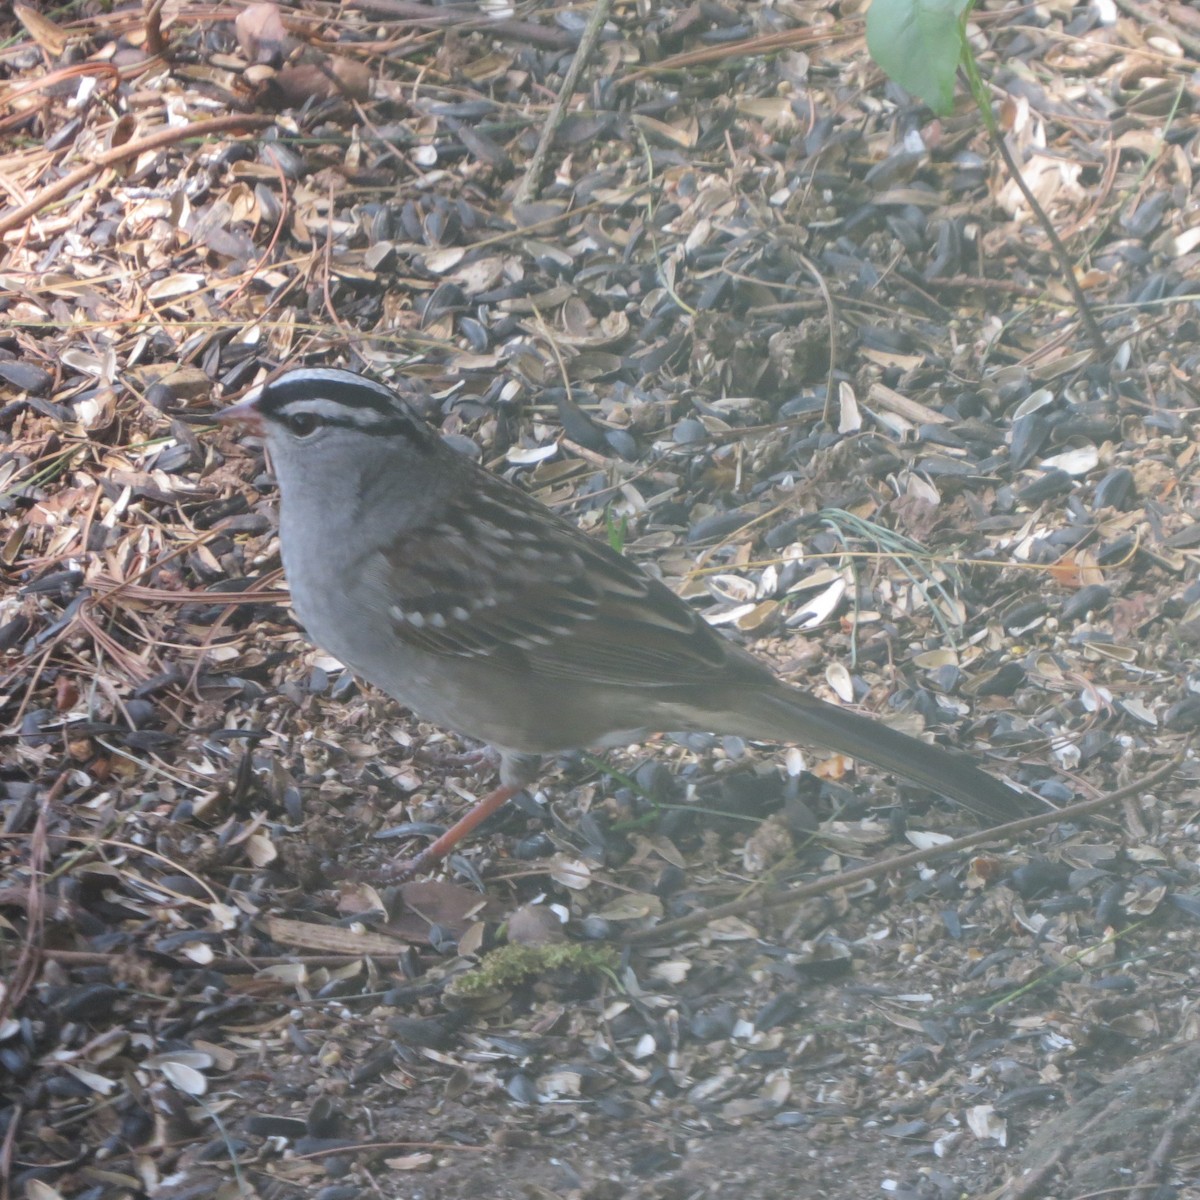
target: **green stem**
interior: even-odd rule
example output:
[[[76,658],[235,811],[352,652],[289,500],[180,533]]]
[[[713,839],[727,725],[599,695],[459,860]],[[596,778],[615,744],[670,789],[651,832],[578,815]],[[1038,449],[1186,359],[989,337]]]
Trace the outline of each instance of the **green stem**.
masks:
[[[1049,240],[1095,353],[1102,359],[1108,356],[1108,346],[1075,274],[1074,265],[1068,252],[1045,212],[1024,179],[1022,172],[1010,150],[992,110],[991,100],[980,74],[966,31],[967,22],[974,5],[973,0],[960,17],[960,60],[967,78],[970,91],[983,120],[989,139],[1002,158],[1008,170]]]

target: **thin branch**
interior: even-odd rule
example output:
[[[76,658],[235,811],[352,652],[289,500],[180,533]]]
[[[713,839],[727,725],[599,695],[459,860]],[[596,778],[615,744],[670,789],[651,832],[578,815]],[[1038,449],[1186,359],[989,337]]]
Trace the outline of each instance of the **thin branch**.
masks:
[[[514,207],[531,202],[539,192],[550,148],[565,116],[567,105],[573,96],[577,82],[597,40],[610,11],[611,0],[595,0],[595,5],[581,37],[556,99],[548,115],[536,148],[514,198]]]
[[[162,128],[147,136],[96,154],[90,162],[46,186],[29,202],[0,216],[0,236],[18,227],[51,204],[64,197],[86,182],[103,167],[111,166],[142,153],[207,135],[267,127],[274,123],[274,117],[254,114],[238,114],[193,122],[185,126]]]
[[[747,897],[634,932],[626,937],[626,943],[658,942],[679,933],[702,927],[714,920],[755,910],[775,908],[820,895],[968,849],[980,844],[1097,811],[1132,795],[1151,788],[1169,777],[1181,765],[1187,746],[1158,771],[1103,796],[977,832],[934,847],[913,851],[843,872],[831,877],[795,886],[770,895]]]
[[[389,16],[421,28],[439,28],[449,26],[465,31],[479,29],[500,37],[522,41],[552,49],[567,49],[570,45],[570,37],[568,33],[535,23],[514,19],[494,19],[480,15],[477,7],[457,6],[438,6],[406,0],[354,0],[353,7],[363,11]]]
[[[1018,187],[1050,242],[1093,349],[1099,358],[1106,359],[1109,354],[1108,345],[1075,274],[1073,261],[1052,223],[1025,180],[1023,174],[1010,149],[992,110],[990,97],[981,77],[965,28],[965,22],[971,11],[969,6],[962,16],[961,60],[972,96],[979,111],[988,137],[1001,156],[1011,177]]]

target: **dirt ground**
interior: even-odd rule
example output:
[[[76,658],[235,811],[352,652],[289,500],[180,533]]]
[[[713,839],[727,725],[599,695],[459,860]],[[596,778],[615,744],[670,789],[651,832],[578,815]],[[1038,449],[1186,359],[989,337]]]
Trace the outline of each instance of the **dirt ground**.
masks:
[[[970,35],[1008,145],[1067,254],[1065,266],[967,99],[941,118],[891,85],[868,58],[858,2],[613,4],[561,114],[552,113],[592,9],[540,6],[490,14],[390,0],[333,6],[22,4],[0,21],[0,1199],[529,1200],[1044,1197],[1199,1198],[1197,976],[1198,481],[1200,18],[1188,4],[978,6]],[[289,609],[276,532],[277,491],[260,441],[216,424],[218,411],[279,364],[343,365],[397,386],[444,437],[662,577],[706,618],[802,688],[963,752],[1053,808],[1111,795],[1097,810],[993,834],[948,802],[834,754],[706,735],[662,736],[594,758],[566,754],[436,871],[396,888],[378,870],[417,851],[493,784],[492,760],[365,686],[307,640]],[[531,165],[546,127],[555,129],[541,179]]]

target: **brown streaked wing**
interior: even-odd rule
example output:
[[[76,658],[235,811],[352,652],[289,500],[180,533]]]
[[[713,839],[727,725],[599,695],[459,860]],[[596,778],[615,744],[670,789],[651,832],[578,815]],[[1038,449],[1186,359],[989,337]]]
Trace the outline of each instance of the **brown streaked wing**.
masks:
[[[530,499],[507,482],[487,474],[488,487],[426,528],[408,531],[364,565],[364,580],[377,606],[389,612],[397,638],[429,653],[461,657],[488,656],[521,672],[601,683],[668,686],[700,682],[722,669],[729,653],[724,641],[668,589],[619,554],[549,511],[529,511]]]

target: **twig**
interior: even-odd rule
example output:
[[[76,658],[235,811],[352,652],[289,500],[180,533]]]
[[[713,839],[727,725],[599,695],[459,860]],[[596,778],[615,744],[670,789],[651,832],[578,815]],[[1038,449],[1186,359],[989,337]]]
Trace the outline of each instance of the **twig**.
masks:
[[[18,1101],[13,1107],[9,1115],[7,1127],[0,1150],[0,1197],[4,1200],[10,1200],[10,1192],[9,1188],[16,1136],[24,1114],[24,1104]]]
[[[998,132],[994,133],[985,121],[991,139],[1004,161],[1014,182],[1022,193],[1050,242],[1087,333],[1093,349],[1102,360],[1109,352],[1109,345],[1097,322],[1087,298],[1073,268],[1072,258],[1045,211],[1027,183],[1003,135]]]
[[[835,24],[830,32],[823,31],[816,33],[807,28],[786,30],[753,37],[733,43],[683,52],[644,66],[622,76],[620,82],[624,85],[645,77],[672,71],[685,70],[692,67],[739,57],[756,56],[774,52],[827,44],[844,35],[845,25]]]
[[[359,1152],[380,1152],[393,1149],[420,1149],[444,1152],[487,1153],[496,1149],[491,1145],[475,1145],[456,1142],[452,1143],[406,1141],[374,1141],[348,1142],[333,1146],[294,1155],[294,1161],[316,1161],[334,1154],[349,1154]]]
[[[1050,219],[1026,181],[992,110],[991,102],[969,42],[964,32],[962,39],[961,63],[973,98],[982,119],[987,137],[1001,156],[1011,177],[1024,197],[1037,221],[1050,242],[1054,255],[1060,266],[1093,350],[1099,360],[1104,361],[1110,352],[1108,344],[1096,320],[1088,300],[1076,275],[1072,258]],[[969,6],[960,20],[964,22],[970,10]]]
[[[1174,1160],[1181,1142],[1194,1131],[1196,1115],[1200,1110],[1200,1086],[1194,1086],[1183,1105],[1172,1104],[1165,1115],[1165,1128],[1148,1161],[1140,1179],[1131,1195],[1130,1200],[1151,1200],[1154,1196],[1162,1194],[1161,1185],[1166,1181],[1169,1167]]]
[[[1044,295],[1043,290],[1013,280],[961,274],[952,276],[937,276],[936,281],[939,290],[948,288],[961,289],[976,289],[1011,295],[1023,298],[1038,299]]]
[[[564,118],[567,106],[574,94],[576,84],[610,11],[611,0],[595,0],[594,8],[583,32],[571,63],[563,79],[559,93],[547,116],[539,141],[514,198],[514,206],[528,204],[539,192],[550,148]]]
[[[235,959],[217,959],[207,964],[205,969],[232,975],[252,974],[265,968],[287,964],[302,965],[310,969],[325,968],[334,969],[360,963],[368,956],[360,952],[341,954],[284,954],[265,956],[246,956]],[[52,951],[46,951],[43,957],[72,967],[97,966],[111,966],[113,959],[111,952],[77,951],[56,949]],[[398,951],[403,948],[398,942]],[[180,965],[185,965],[180,959]]]
[[[1154,786],[1171,775],[1181,763],[1186,752],[1186,746],[1171,761],[1154,773],[1100,797],[977,832],[934,847],[910,852],[850,870],[828,878],[792,887],[771,895],[744,898],[631,933],[625,940],[629,943],[643,943],[655,941],[705,925],[716,919],[739,915],[755,909],[778,907],[823,894],[970,848],[979,844],[1093,812]]]
[[[45,866],[47,855],[47,816],[50,808],[59,798],[67,782],[69,772],[63,771],[58,775],[41,804],[34,829],[30,839],[30,868],[26,904],[26,928],[16,960],[8,979],[7,986],[0,994],[0,1021],[17,1010],[36,977],[43,943],[45,907]]]
[[[144,15],[145,45],[151,55],[164,55],[167,47],[167,43],[163,35],[162,24],[162,11],[166,0],[146,0]]]
[[[145,137],[96,154],[91,162],[71,172],[43,188],[32,200],[0,217],[0,236],[18,227],[47,207],[86,182],[101,168],[114,165],[131,157],[197,137],[246,129],[262,128],[274,124],[274,118],[265,115],[239,114],[194,122],[186,126],[162,128]]]
[[[821,421],[828,423],[832,404],[838,359],[837,310],[826,280],[814,262],[802,254],[798,254],[799,259],[816,283],[822,294],[826,308],[829,325],[829,364],[826,383],[826,392]]]
[[[494,20],[480,16],[477,8],[447,6],[443,7],[406,0],[355,0],[354,7],[364,11],[387,15],[423,28],[436,28],[451,26],[466,30],[479,29],[500,37],[519,40],[553,49],[568,49],[570,44],[569,33],[533,23],[514,19]]]
[[[220,903],[220,897],[203,878],[180,861],[150,848],[112,838],[80,835],[56,832],[56,839],[80,843],[83,847],[69,862],[55,867],[52,878],[60,876],[76,862],[98,846],[115,848],[157,860],[175,872],[185,875],[207,894],[209,901],[199,901],[195,896],[180,896],[191,903]],[[47,798],[46,804],[57,799],[68,779],[68,772],[63,772],[54,783]],[[13,833],[0,833],[0,841],[19,841],[30,837],[37,838],[36,829],[33,835]]]

